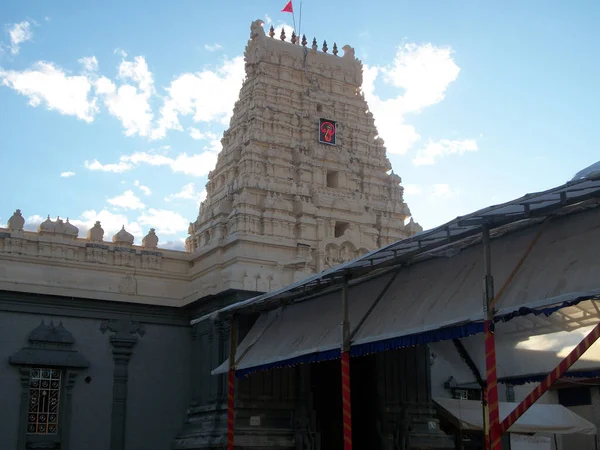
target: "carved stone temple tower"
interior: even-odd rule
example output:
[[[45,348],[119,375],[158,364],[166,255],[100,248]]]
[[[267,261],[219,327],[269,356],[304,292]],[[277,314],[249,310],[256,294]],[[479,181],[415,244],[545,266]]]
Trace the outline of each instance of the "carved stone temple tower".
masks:
[[[270,291],[420,231],[421,227],[412,221],[404,225],[411,212],[404,201],[400,176],[387,173],[391,168],[382,139],[378,136],[373,117],[361,91],[362,65],[350,46],[343,47],[343,56],[339,56],[336,44],[329,50],[325,42],[320,50],[314,40],[312,46],[294,35],[288,43],[283,32],[276,38],[273,28],[267,36],[260,20],[251,25],[251,36],[245,51],[246,75],[230,124],[221,141],[223,147],[214,170],[209,173],[206,200],[201,204],[198,219],[190,225],[187,250],[196,253],[195,263],[198,279],[197,291],[209,294],[231,289],[251,291]]]

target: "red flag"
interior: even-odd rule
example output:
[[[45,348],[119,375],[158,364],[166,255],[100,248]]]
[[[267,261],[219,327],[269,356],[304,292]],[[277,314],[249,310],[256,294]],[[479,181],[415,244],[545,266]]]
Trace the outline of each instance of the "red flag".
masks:
[[[292,0],[290,0],[283,9],[282,12],[286,12],[293,13],[293,11]]]

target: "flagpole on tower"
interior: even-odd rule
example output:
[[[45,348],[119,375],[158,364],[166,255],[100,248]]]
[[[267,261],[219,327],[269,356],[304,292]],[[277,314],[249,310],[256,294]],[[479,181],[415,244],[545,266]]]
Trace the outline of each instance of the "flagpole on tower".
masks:
[[[286,5],[282,10],[282,12],[287,12],[291,13],[293,18],[294,32],[296,32],[296,27],[294,11],[293,7],[292,0],[289,0],[289,1]]]
[[[302,18],[302,0],[300,2],[300,15],[299,19],[298,34],[299,38],[301,36],[301,32]]]

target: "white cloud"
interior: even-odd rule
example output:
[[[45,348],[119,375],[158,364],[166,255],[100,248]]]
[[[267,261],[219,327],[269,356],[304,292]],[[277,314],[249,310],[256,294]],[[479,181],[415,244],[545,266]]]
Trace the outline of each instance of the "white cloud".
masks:
[[[70,177],[75,176],[76,173],[72,171],[65,171],[60,174],[60,177],[66,178]]]
[[[196,128],[192,127],[191,126],[188,130],[190,134],[191,137],[196,140],[213,140],[217,139],[217,135],[215,133],[209,132],[203,132]]]
[[[137,152],[130,155],[122,155],[118,163],[103,164],[96,160],[90,161],[85,161],[84,166],[90,170],[120,173],[130,170],[137,166],[144,164],[152,166],[163,166],[170,167],[173,172],[178,173],[195,176],[205,176],[216,165],[217,157],[217,153],[209,150],[199,154],[189,155],[186,153],[182,153],[173,158],[165,155],[154,152]]]
[[[193,155],[182,153],[173,158],[159,154],[147,152],[138,152],[130,155],[122,156],[119,164],[131,164],[136,165],[145,164],[153,166],[165,166],[170,167],[173,172],[196,176],[205,176],[216,165],[217,157],[216,152],[206,151],[202,153]]]
[[[147,195],[151,195],[151,191],[149,187],[141,184],[139,181],[140,180],[135,180],[134,185],[137,187]]]
[[[204,45],[204,49],[210,52],[214,52],[218,50],[222,49],[222,47],[220,44],[216,43],[212,45],[208,44],[206,44]]]
[[[165,234],[169,235],[176,234],[187,231],[189,226],[189,221],[178,213],[173,211],[150,208],[147,212],[145,212],[138,217],[139,223],[156,229],[157,234]]]
[[[164,198],[165,201],[169,202],[176,199],[195,200],[199,203],[205,200],[207,195],[206,190],[200,191],[202,192],[197,192],[194,183],[189,183],[184,185],[180,191],[176,193],[171,194]]]
[[[85,72],[93,73],[97,71],[98,69],[98,62],[95,56],[90,56],[92,57],[84,57],[79,59],[78,62],[82,65]]]
[[[210,122],[217,121],[224,125],[228,123],[243,80],[245,75],[245,65],[243,56],[231,59],[225,59],[222,65],[213,70],[207,69],[201,72],[193,73],[184,73],[171,82],[170,86],[166,88],[168,95],[161,109],[157,125],[152,134],[152,139],[159,139],[164,138],[169,130],[184,130],[179,120],[179,116],[193,115],[194,122]]]
[[[37,231],[37,227],[44,221],[48,218],[47,217],[43,217],[39,215],[35,214],[37,215],[32,215],[27,217],[23,228],[27,231]]]
[[[152,110],[149,102],[154,92],[154,79],[143,56],[136,56],[133,61],[126,60],[126,54],[122,52],[123,58],[119,66],[119,77],[124,83],[119,87],[109,78],[102,76],[93,82],[97,93],[102,99],[110,114],[119,119],[125,129],[126,136],[138,135],[143,136],[149,136],[152,125],[153,117]]]
[[[126,209],[144,209],[145,207],[144,203],[134,194],[132,190],[127,190],[120,195],[114,197],[107,200],[111,205]]]
[[[403,112],[417,112],[428,106],[438,103],[443,100],[449,84],[457,79],[460,69],[452,58],[452,50],[448,47],[437,47],[431,44],[418,45],[414,43],[408,43],[398,48],[392,67],[383,68],[384,79],[387,83],[405,90],[400,103]]]
[[[413,164],[417,166],[434,164],[441,158],[452,155],[462,155],[467,152],[474,152],[478,151],[478,146],[477,141],[473,139],[455,140],[442,139],[438,141],[429,141],[424,148],[420,149],[413,160]]]
[[[420,185],[410,184],[405,184],[404,186],[403,184],[404,190],[404,194],[407,195],[418,195],[422,194],[423,190],[421,186]]]
[[[386,67],[372,66],[365,66],[363,72],[364,81],[362,90],[369,105],[369,109],[374,115],[376,125],[380,135],[386,142],[387,151],[392,154],[404,154],[414,146],[421,138],[413,126],[405,123],[405,116],[410,113],[415,113],[442,100],[450,83],[456,79],[460,70],[452,58],[452,52],[450,48],[444,47],[437,47],[431,44],[418,45],[414,43],[408,43],[399,47],[392,65]],[[386,83],[404,91],[394,97],[384,99],[375,92],[375,82],[381,76]]]
[[[185,251],[185,238],[180,238],[180,239],[172,241],[168,241],[164,243],[160,244],[160,248],[168,250],[183,251]]]
[[[430,194],[432,198],[437,199],[448,199],[456,196],[460,193],[458,189],[453,189],[447,184],[434,184],[431,188]]]
[[[28,97],[30,106],[36,107],[44,103],[49,110],[56,110],[62,114],[75,116],[87,122],[92,122],[97,111],[96,98],[89,97],[92,85],[86,76],[70,76],[61,69],[51,63],[43,62],[36,62],[32,69],[21,71],[0,71],[0,83]]]
[[[10,37],[11,47],[11,53],[14,55],[18,54],[20,50],[20,44],[21,44],[30,40],[33,38],[33,33],[31,29],[31,23],[26,20],[19,23],[16,23],[11,26],[8,31]]]
[[[94,160],[91,162],[85,161],[84,165],[86,169],[93,171],[101,171],[106,172],[121,173],[133,169],[133,165],[127,163],[122,161],[114,164],[101,164],[98,160]]]

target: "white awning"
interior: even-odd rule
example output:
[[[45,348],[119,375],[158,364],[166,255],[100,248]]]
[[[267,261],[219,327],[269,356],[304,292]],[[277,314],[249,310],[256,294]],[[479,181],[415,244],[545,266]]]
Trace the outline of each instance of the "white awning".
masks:
[[[286,360],[286,365],[337,358],[340,352],[342,312],[341,311],[342,301],[341,292],[337,291],[320,297],[316,300],[306,301],[261,314],[255,324],[236,350],[236,370],[241,371],[256,367],[267,368],[271,365]],[[380,290],[393,276],[390,274],[356,286],[349,290],[350,319],[351,327],[356,325],[365,314],[370,305],[368,299],[377,295],[376,289]],[[214,374],[224,373],[228,371],[229,360],[227,360],[212,372]]]
[[[596,426],[587,420],[559,404],[547,404],[535,403],[509,428],[508,432],[515,433],[577,434],[596,435]],[[434,398],[435,402],[444,410],[458,421],[461,428],[465,430],[483,430],[482,421],[483,417],[481,401],[440,398]],[[499,410],[501,421],[505,418],[517,407],[519,403],[505,402],[499,402]]]
[[[600,207],[590,211],[558,218],[548,224],[531,253],[499,301],[496,317],[518,316],[505,323],[498,323],[496,328],[506,335],[513,333],[532,335],[558,331],[567,331],[598,323],[600,316],[596,301],[583,301],[600,297],[600,258],[596,224],[600,222]],[[456,255],[427,260],[399,270],[389,289],[373,309],[352,340],[352,354],[356,356],[391,349],[464,337],[482,332],[482,249],[479,244],[464,249]],[[265,313],[237,350],[237,370],[243,374],[255,370],[334,358],[338,356],[341,340],[341,289]],[[538,226],[505,235],[492,241],[492,269],[497,291],[508,277],[537,232]],[[355,329],[394,275],[389,274],[348,287],[351,330]],[[221,366],[215,373],[225,371]]]

